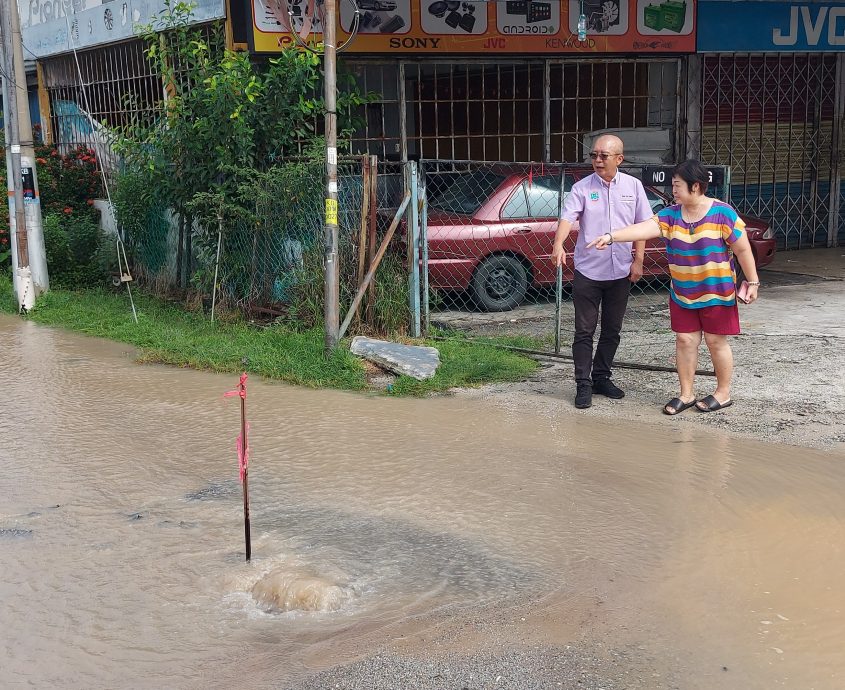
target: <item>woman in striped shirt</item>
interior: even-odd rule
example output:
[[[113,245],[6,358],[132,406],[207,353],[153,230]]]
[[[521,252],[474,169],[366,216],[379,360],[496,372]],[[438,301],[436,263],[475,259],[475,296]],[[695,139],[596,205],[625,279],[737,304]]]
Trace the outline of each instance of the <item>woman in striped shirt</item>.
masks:
[[[697,160],[686,160],[673,170],[672,188],[676,204],[663,209],[651,219],[604,235],[588,245],[601,250],[616,241],[628,242],[662,237],[665,241],[671,278],[670,309],[671,326],[676,335],[676,366],[680,383],[680,393],[663,407],[664,414],[673,415],[694,406],[703,413],[718,410],[732,405],[730,390],[734,358],[726,336],[740,334],[736,289],[736,277],[732,259],[734,254],[748,279],[748,289],[743,301],[750,303],[757,299],[759,281],[753,256],[743,222],[731,206],[706,195],[709,176],[703,165]],[[718,383],[714,393],[696,401],[694,379],[702,335],[710,352]]]

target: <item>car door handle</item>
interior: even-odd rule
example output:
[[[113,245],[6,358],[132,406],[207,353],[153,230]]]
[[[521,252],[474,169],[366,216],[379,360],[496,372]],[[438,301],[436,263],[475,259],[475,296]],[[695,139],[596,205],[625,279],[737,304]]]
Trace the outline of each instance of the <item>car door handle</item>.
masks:
[[[530,233],[531,231],[531,227],[529,226],[518,226],[513,229],[515,233],[524,234]]]

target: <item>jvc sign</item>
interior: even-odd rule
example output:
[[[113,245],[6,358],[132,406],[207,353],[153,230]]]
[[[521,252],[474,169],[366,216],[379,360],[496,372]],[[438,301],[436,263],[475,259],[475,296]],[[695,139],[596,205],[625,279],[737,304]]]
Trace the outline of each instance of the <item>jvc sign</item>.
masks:
[[[698,4],[697,39],[697,51],[702,52],[731,52],[738,51],[761,52],[828,52],[845,50],[845,7],[842,2],[823,0],[800,3],[771,1],[753,2],[728,2],[721,0],[700,0]]]
[[[800,6],[791,6],[789,28],[784,31],[781,27],[773,30],[772,42],[778,46],[797,46],[802,39],[810,46],[818,46],[822,41],[822,37],[826,34],[828,46],[832,47],[845,45],[845,6],[832,7],[804,5]]]

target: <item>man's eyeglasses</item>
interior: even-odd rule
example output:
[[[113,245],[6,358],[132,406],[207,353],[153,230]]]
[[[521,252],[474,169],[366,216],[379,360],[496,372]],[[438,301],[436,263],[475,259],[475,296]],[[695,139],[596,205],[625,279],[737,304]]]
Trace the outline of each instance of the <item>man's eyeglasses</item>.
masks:
[[[591,151],[589,155],[592,160],[600,159],[605,161],[612,156],[616,156],[620,154],[600,152]]]

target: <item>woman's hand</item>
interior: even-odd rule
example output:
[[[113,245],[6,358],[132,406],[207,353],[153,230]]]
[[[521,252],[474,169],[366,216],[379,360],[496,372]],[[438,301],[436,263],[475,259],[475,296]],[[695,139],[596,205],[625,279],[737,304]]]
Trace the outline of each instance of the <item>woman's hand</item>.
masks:
[[[607,247],[612,243],[612,237],[610,233],[605,233],[598,238],[592,241],[587,244],[587,248],[595,248],[599,250],[603,250]]]

